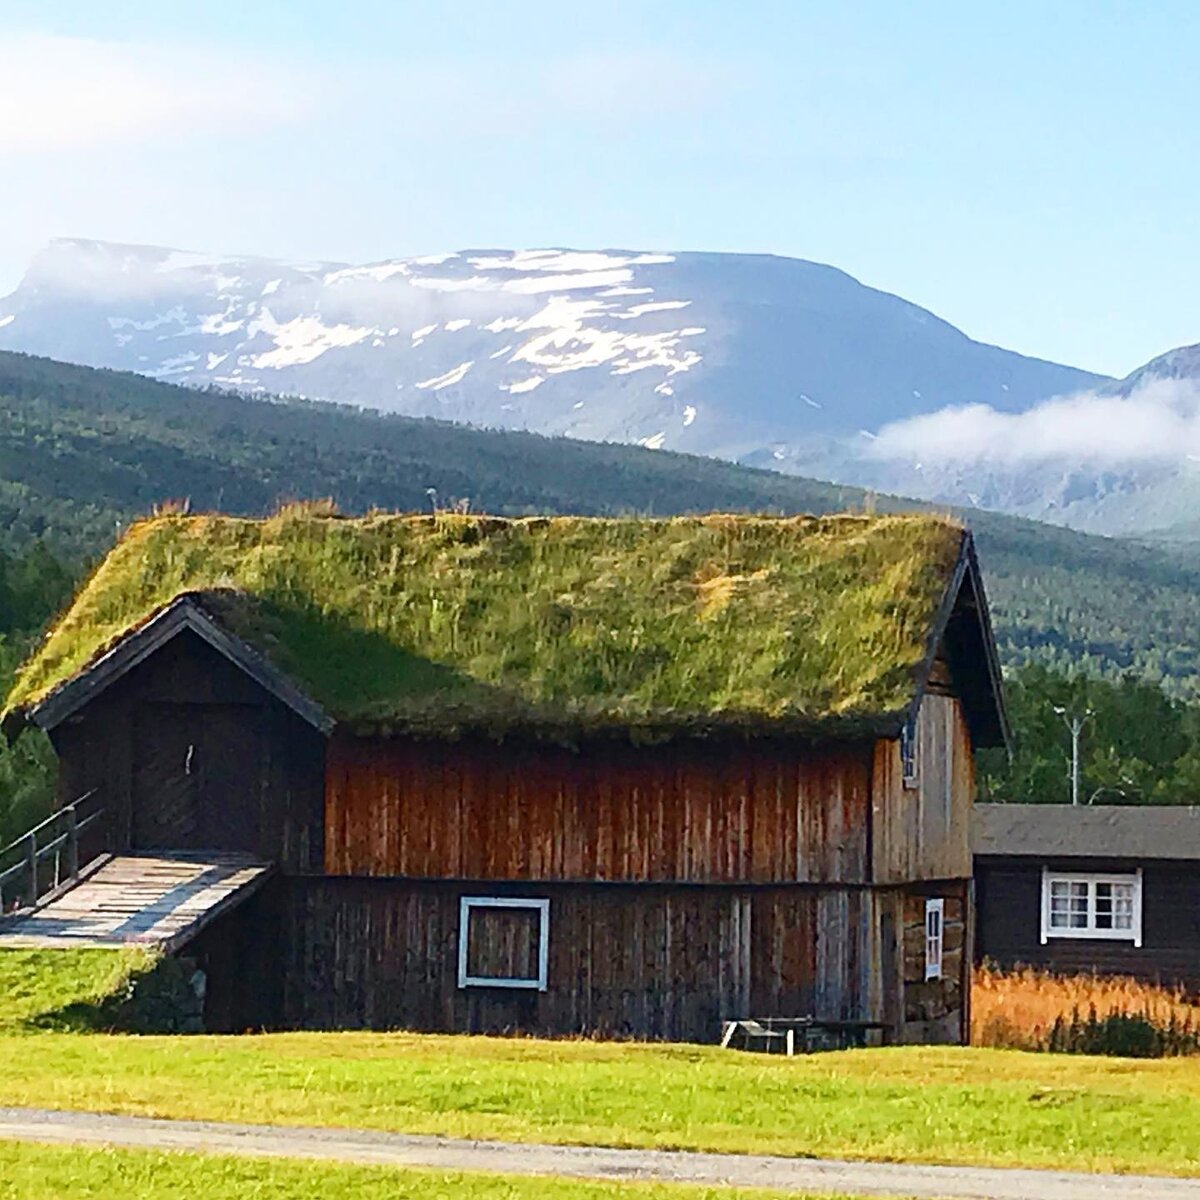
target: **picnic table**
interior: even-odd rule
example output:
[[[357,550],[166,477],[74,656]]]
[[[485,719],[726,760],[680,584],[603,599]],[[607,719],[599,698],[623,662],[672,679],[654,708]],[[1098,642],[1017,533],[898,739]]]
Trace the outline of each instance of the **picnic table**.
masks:
[[[841,1049],[867,1046],[868,1035],[875,1031],[885,1031],[888,1027],[884,1022],[842,1019],[826,1019],[811,1016],[789,1017],[746,1018],[722,1022],[721,1048],[758,1049],[767,1052],[781,1051],[790,1057],[798,1052],[807,1053],[823,1049]]]

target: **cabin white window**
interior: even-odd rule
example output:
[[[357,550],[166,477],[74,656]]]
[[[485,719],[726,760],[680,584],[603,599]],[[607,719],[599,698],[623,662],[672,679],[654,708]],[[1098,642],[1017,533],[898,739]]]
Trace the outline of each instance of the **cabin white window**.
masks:
[[[1140,870],[1131,874],[1105,874],[1043,871],[1041,943],[1060,938],[1125,940],[1140,948],[1142,942],[1142,875]]]
[[[901,731],[900,745],[903,787],[916,788],[919,782],[917,713],[913,713],[906,721]]]
[[[489,987],[547,990],[548,976],[549,900],[536,898],[463,896],[460,900],[458,971],[458,988]]]
[[[925,981],[943,979],[944,907],[944,899],[926,899],[925,908]]]

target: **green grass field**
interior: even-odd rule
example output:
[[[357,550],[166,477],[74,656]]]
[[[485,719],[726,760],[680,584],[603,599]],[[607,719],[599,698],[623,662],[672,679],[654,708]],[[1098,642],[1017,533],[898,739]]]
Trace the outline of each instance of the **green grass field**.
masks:
[[[166,1038],[45,1033],[0,1036],[0,1103],[170,1117],[366,1128],[512,1140],[895,1160],[1200,1175],[1200,1073],[1194,1061],[1094,1059],[990,1050],[902,1048],[816,1055],[789,1061],[699,1047],[346,1033]]]
[[[775,1200],[781,1193],[757,1190],[712,1189],[679,1185],[621,1184],[353,1166],[215,1155],[49,1147],[0,1142],[0,1200],[82,1200],[86,1197],[136,1197],[140,1200],[176,1200],[183,1196],[215,1200],[249,1200],[265,1196],[275,1200],[307,1200],[316,1195],[325,1200],[475,1200]],[[820,1200],[850,1200],[846,1197],[822,1196]],[[790,1192],[790,1200],[806,1200]]]
[[[153,961],[138,953],[78,951],[0,953],[0,1104],[240,1122],[353,1127],[475,1138],[905,1161],[1151,1172],[1200,1176],[1200,1072],[1194,1059],[1120,1060],[976,1049],[911,1047],[822,1054],[790,1060],[696,1046],[354,1033],[165,1037],[62,1032],[86,1028],[105,1012],[103,1004]]]

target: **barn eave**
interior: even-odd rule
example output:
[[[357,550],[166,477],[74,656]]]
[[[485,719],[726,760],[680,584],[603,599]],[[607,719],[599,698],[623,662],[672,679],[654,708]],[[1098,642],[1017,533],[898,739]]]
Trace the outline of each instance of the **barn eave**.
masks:
[[[949,659],[975,749],[1000,747],[1011,753],[1011,727],[1004,695],[1001,666],[973,537],[968,531],[964,536],[958,561],[930,629],[924,657],[917,670],[915,692],[907,716],[915,715],[928,688],[937,657],[944,652]]]

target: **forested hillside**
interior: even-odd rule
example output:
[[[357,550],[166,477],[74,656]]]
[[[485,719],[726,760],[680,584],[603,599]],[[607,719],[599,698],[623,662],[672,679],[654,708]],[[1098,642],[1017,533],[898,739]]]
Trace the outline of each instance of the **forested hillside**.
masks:
[[[881,508],[916,507],[912,501],[867,497],[863,492],[692,456],[379,416],[343,407],[294,401],[265,402],[221,393],[188,391],[133,375],[88,369],[14,354],[0,354],[0,548],[21,552],[36,538],[76,565],[105,549],[126,520],[167,498],[188,499],[194,509],[256,514],[292,498],[330,497],[347,513],[371,508],[418,509],[467,501],[473,509],[508,514],[541,512],[665,514],[702,511],[819,512],[877,504]],[[1200,696],[1200,557],[1178,547],[1159,547],[1081,535],[1037,523],[971,512],[1006,662],[1075,666],[1112,677],[1132,668],[1179,696]]]
[[[20,555],[9,555],[0,550],[0,693],[7,694],[11,679],[34,636],[49,616],[68,601],[75,581],[70,571],[39,541],[35,541]],[[8,746],[0,736],[0,848],[43,815],[53,794],[53,755],[45,736],[32,732]]]

